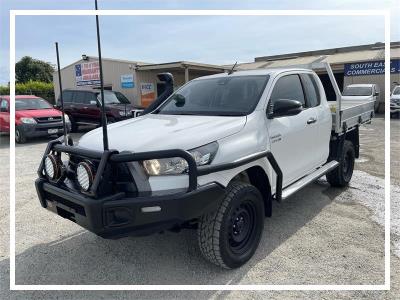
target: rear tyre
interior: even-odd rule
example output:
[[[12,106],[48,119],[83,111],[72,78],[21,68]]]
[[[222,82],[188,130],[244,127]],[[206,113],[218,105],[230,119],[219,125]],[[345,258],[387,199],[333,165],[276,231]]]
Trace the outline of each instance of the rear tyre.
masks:
[[[20,129],[16,128],[15,133],[15,139],[16,143],[17,143],[21,144],[26,142],[27,141],[26,137],[22,131]]]
[[[343,146],[343,150],[339,159],[339,166],[335,169],[327,174],[326,177],[331,186],[338,187],[343,187],[348,185],[352,177],[353,172],[354,168],[355,156],[355,151],[353,143],[351,141],[345,140]]]
[[[264,221],[264,206],[263,199],[258,189],[248,183],[234,182],[228,185],[224,198],[217,210],[201,217],[198,228],[198,239],[199,247],[204,257],[213,264],[228,269],[238,268],[244,264],[252,257],[258,246],[262,233]]]

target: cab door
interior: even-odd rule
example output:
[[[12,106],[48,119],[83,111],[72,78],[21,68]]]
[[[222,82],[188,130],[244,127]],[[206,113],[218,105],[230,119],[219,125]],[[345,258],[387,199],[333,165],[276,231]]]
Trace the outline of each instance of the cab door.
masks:
[[[314,107],[308,107],[302,82],[299,74],[288,74],[279,77],[272,88],[272,92],[269,101],[275,102],[284,99],[296,100],[303,104],[303,109],[299,114],[291,116],[276,117],[269,120],[268,126],[270,139],[271,151],[278,163],[283,173],[283,185],[284,187],[304,176],[317,167],[315,156],[320,156],[318,155],[320,141],[318,127],[318,110]]]
[[[9,106],[9,102],[5,99],[1,99],[0,97],[0,132],[9,132],[10,128],[10,119]]]

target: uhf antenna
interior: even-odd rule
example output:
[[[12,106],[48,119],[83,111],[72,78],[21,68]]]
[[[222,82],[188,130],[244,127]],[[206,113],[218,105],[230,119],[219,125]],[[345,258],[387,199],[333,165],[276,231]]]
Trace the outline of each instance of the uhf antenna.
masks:
[[[104,98],[104,93],[103,72],[102,68],[101,47],[100,39],[99,22],[99,17],[97,13],[96,16],[96,20],[97,38],[98,52],[99,66],[100,84],[102,113],[102,120],[103,142],[103,146],[104,150],[109,150],[108,140],[107,125],[107,120],[105,111]],[[97,0],[95,0],[95,10],[97,11],[98,9]]]
[[[63,93],[61,77],[60,64],[59,55],[58,42],[55,42],[56,50],[57,61],[58,75],[59,84],[60,96],[61,107],[62,115],[63,128],[64,142],[66,146],[67,144],[67,134],[65,118],[64,105],[63,97]]]
[[[236,66],[237,64],[237,60],[234,65],[233,65],[231,69],[228,73],[228,75],[231,75],[233,73]]]

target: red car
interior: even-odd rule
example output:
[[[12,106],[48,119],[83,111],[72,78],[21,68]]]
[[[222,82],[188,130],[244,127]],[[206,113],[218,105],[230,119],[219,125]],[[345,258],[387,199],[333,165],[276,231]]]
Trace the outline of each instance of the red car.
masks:
[[[56,109],[48,102],[42,98],[30,95],[21,95],[16,96],[15,105],[15,139],[17,143],[24,143],[28,138],[39,137],[54,135],[63,135],[63,130],[62,115],[60,111]],[[10,132],[10,96],[0,96],[0,132]],[[66,119],[67,131],[69,132],[71,128],[71,124],[66,114]]]

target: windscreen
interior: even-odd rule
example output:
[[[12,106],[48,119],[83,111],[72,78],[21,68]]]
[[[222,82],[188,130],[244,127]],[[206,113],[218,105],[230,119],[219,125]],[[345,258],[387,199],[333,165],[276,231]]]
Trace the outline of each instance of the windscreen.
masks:
[[[393,95],[400,95],[400,86],[399,86],[395,88],[393,92]]]
[[[104,91],[104,101],[106,105],[109,104],[129,104],[130,102],[122,93],[118,92]],[[101,101],[100,92],[97,97],[100,102],[102,102]]]
[[[192,115],[210,115],[215,116],[219,115],[226,116],[241,116],[249,114],[254,110],[259,100],[269,78],[268,75],[257,75],[253,76],[227,76],[225,77],[196,80],[190,82],[171,95],[161,107],[155,112],[161,114]]]
[[[372,95],[372,88],[370,87],[357,87],[347,86],[344,90],[342,94],[344,96],[368,96]]]
[[[17,111],[24,110],[34,110],[45,109],[49,109],[53,108],[47,101],[41,98],[20,98],[15,100],[15,108]]]

